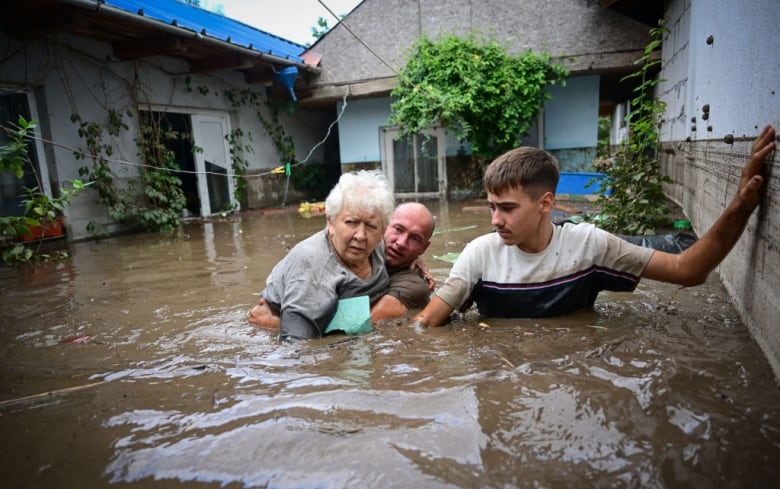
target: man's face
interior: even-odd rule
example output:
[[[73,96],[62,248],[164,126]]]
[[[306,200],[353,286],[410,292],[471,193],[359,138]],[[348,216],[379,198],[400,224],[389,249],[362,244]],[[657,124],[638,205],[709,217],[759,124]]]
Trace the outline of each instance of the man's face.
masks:
[[[408,266],[429,247],[431,230],[430,217],[425,215],[421,210],[412,206],[401,206],[396,209],[384,234],[384,238],[386,249],[385,256],[387,265],[394,268]]]
[[[519,247],[525,251],[532,252],[539,252],[537,248],[540,241],[544,220],[549,221],[549,213],[545,212],[552,205],[553,197],[549,192],[537,199],[532,198],[528,193],[521,189],[511,188],[498,194],[487,192],[487,198],[491,216],[491,224],[506,245]]]

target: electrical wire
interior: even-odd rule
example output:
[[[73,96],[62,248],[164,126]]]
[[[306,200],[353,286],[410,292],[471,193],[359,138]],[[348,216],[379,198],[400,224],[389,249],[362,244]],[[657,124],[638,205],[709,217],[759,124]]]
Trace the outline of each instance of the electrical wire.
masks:
[[[291,169],[306,164],[318,147],[325,143],[330,136],[332,129],[341,119],[348,105],[347,99],[350,94],[349,87],[342,99],[342,105],[336,119],[330,123],[324,137],[311,148],[304,159],[295,163],[277,167],[266,172],[256,173],[249,175],[239,175],[245,179],[264,177],[269,175],[285,173],[286,179],[282,206],[286,205],[288,193]],[[200,175],[209,175],[226,176],[234,178],[237,176],[228,169],[226,173],[190,170],[163,167],[102,156],[99,159],[110,163],[154,170],[168,171],[174,173]],[[400,79],[404,79],[403,75],[386,61],[365,42],[321,0],[317,0],[322,6],[326,10],[336,19],[337,25],[340,24],[369,52],[375,57]],[[93,159],[94,155],[86,153],[80,149],[76,148],[32,134],[27,134],[28,139],[71,151],[72,153],[85,159]]]
[[[105,161],[111,163],[155,170],[163,170],[175,173],[202,175],[210,175],[225,176],[225,173],[205,171],[189,170],[163,167],[102,156],[99,158]],[[347,98],[348,94],[345,94],[342,100],[343,105],[336,119],[331,122],[324,137],[313,146],[305,158],[300,161],[290,165],[290,169],[306,163],[318,147],[325,143],[331,133],[333,126],[339,122],[347,106]],[[37,141],[55,147],[67,150],[85,159],[91,159],[95,156],[79,149],[33,134],[28,134],[26,139]],[[285,170],[284,166],[278,167],[266,172],[239,176],[242,178],[248,179],[281,173],[280,169]],[[226,176],[235,177],[236,175],[229,171]]]

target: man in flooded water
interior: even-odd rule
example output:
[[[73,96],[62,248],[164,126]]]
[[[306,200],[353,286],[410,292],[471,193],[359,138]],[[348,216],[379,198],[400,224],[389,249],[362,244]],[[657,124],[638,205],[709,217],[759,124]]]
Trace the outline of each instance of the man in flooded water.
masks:
[[[767,125],[753,143],[750,155],[743,169],[735,197],[706,234],[679,255],[634,245],[591,224],[572,224],[554,225],[550,218],[559,176],[558,164],[554,157],[539,149],[527,147],[516,148],[500,156],[489,165],[484,174],[484,186],[495,232],[476,238],[467,245],[453,266],[445,282],[435,293],[430,302],[413,320],[421,326],[438,326],[444,324],[455,309],[465,311],[474,301],[481,316],[501,318],[525,318],[563,315],[578,309],[592,307],[600,290],[633,291],[642,277],[687,286],[700,285],[730,251],[740,236],[752,212],[760,203],[764,179],[762,175],[765,159],[776,148],[774,127]]]
[[[412,202],[399,204],[395,209],[383,236],[385,248],[385,265],[390,276],[390,284],[386,293],[371,306],[371,322],[400,317],[404,315],[411,309],[419,309],[427,304],[432,290],[432,281],[424,267],[417,266],[418,258],[428,249],[435,225],[432,214],[423,204]],[[249,315],[249,322],[258,326],[274,329],[280,329],[279,316],[261,296],[257,305],[252,308]]]

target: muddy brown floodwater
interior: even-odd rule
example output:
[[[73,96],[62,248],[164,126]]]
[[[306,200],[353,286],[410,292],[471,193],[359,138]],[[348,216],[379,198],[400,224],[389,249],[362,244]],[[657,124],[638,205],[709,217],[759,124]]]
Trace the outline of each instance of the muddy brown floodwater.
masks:
[[[0,477],[4,488],[186,487],[387,488],[775,487],[780,477],[780,392],[767,361],[739,318],[715,275],[702,287],[687,289],[646,281],[632,294],[602,294],[594,309],[561,318],[538,320],[480,320],[471,312],[447,327],[420,331],[402,319],[377,325],[372,333],[349,337],[343,335],[281,346],[273,334],[250,326],[245,318],[271,268],[292,245],[324,226],[324,218],[281,212],[186,224],[181,236],[136,235],[71,245],[69,260],[34,270],[0,270]],[[437,280],[445,279],[451,264],[436,258],[459,252],[467,241],[489,230],[487,215],[461,202],[431,202],[439,229],[425,258]]]

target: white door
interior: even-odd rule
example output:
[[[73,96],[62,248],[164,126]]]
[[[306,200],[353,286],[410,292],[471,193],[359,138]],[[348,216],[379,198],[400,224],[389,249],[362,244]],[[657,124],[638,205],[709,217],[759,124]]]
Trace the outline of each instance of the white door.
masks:
[[[192,115],[192,127],[194,144],[199,150],[195,151],[195,166],[197,173],[197,182],[198,192],[201,204],[201,216],[206,216],[227,210],[238,209],[238,204],[235,198],[235,186],[227,137],[230,130],[227,116],[197,115]]]
[[[386,127],[381,129],[382,168],[390,183],[397,197],[437,197],[445,195],[447,186],[446,169],[445,140],[443,128],[436,128],[423,131],[409,138],[398,140],[399,129]]]

